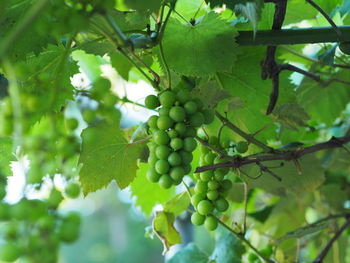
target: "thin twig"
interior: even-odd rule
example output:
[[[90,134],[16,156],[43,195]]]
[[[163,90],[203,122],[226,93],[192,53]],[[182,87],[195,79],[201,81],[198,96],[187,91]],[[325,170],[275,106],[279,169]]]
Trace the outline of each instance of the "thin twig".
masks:
[[[160,56],[165,68],[168,78],[168,87],[170,90],[171,86],[171,73],[165,58],[162,42],[162,40],[160,40],[159,43]]]
[[[300,149],[293,150],[266,155],[263,154],[259,155],[254,154],[254,155],[243,157],[236,157],[234,160],[223,163],[199,167],[195,171],[195,173],[199,173],[208,170],[212,170],[225,167],[238,168],[250,164],[258,162],[275,161],[280,160],[290,161],[298,159],[303,156],[309,154],[320,151],[338,148],[347,143],[350,142],[350,135],[345,136],[337,138],[333,137],[328,141],[311,146]]]
[[[152,139],[154,137],[149,137],[142,139],[129,143],[128,142],[128,146],[133,145],[140,144],[148,141]]]
[[[247,214],[248,198],[248,186],[246,182],[243,182],[244,190],[244,207],[243,224],[243,234],[245,234],[247,229],[247,224],[246,222],[247,218]]]
[[[240,129],[232,123],[226,118],[220,114],[221,113],[215,112],[216,116],[220,119],[220,121],[224,124],[229,128],[246,140],[251,143],[256,145],[265,151],[268,152],[272,153],[276,151],[271,147],[268,146],[256,139],[252,136],[246,133]]]
[[[320,76],[317,75],[310,72],[304,70],[300,68],[290,64],[281,64],[283,65],[279,65],[281,71],[283,70],[287,70],[299,73],[304,75],[318,82],[322,81],[321,80]]]
[[[325,247],[318,256],[313,262],[314,263],[319,263],[323,262],[324,259],[328,253],[331,248],[333,244],[340,236],[343,232],[344,231],[350,226],[350,217],[348,217],[346,221],[342,226],[335,234],[331,240],[329,241]]]
[[[324,17],[329,23],[333,28],[339,37],[342,35],[340,30],[339,30],[337,26],[327,13],[317,4],[312,0],[306,0],[306,2],[307,2],[323,15]]]

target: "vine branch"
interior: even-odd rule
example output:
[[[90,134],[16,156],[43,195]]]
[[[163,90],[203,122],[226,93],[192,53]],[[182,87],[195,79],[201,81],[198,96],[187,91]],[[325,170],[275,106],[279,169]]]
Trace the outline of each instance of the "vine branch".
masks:
[[[208,170],[212,170],[224,167],[239,168],[245,165],[251,164],[259,162],[259,163],[269,161],[278,161],[276,160],[285,161],[291,161],[296,160],[305,155],[324,150],[338,148],[342,148],[344,144],[350,142],[350,135],[345,136],[337,138],[333,136],[329,141],[313,145],[313,146],[306,147],[302,149],[291,150],[277,153],[273,154],[252,155],[244,157],[237,157],[232,161],[211,165],[199,167],[195,170],[195,173],[199,173]]]

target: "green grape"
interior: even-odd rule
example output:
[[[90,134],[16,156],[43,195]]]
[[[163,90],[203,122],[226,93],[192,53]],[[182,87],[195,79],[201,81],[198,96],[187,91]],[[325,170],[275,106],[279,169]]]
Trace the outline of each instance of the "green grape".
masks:
[[[178,100],[181,102],[179,103],[185,104],[189,99],[190,97],[191,99],[191,93],[186,89],[182,89],[178,91],[176,95]]]
[[[224,191],[227,191],[231,189],[232,187],[232,182],[228,179],[226,179],[222,181],[221,184],[222,187]]]
[[[184,164],[184,168],[185,174],[189,174],[191,172],[192,168],[190,164],[186,164],[185,166]]]
[[[255,263],[258,259],[259,261],[259,258],[256,254],[252,253],[249,253],[247,257],[247,258],[249,262],[250,263]]]
[[[197,134],[196,129],[192,127],[187,127],[184,136],[189,137],[195,137]]]
[[[173,122],[171,118],[165,115],[163,115],[159,117],[157,121],[157,127],[161,130],[166,130],[173,126]]]
[[[184,144],[182,139],[178,138],[173,138],[172,140],[171,138],[170,144],[171,148],[176,151],[181,149],[183,148],[183,144]]]
[[[214,207],[212,203],[208,200],[203,200],[199,202],[197,206],[197,210],[200,214],[204,215],[208,215],[209,214],[213,211]]]
[[[32,95],[30,95],[26,97],[25,102],[26,105],[29,111],[34,112],[39,110],[41,106],[41,102],[39,97]]]
[[[191,153],[183,150],[179,151],[179,153],[180,155],[182,160],[182,164],[186,165],[187,164],[191,163],[193,159],[193,157]]]
[[[204,106],[203,102],[198,98],[194,98],[193,101],[197,104],[198,108],[198,110],[201,110]]]
[[[79,213],[77,212],[71,211],[73,212],[70,212],[66,215],[64,220],[68,222],[72,223],[78,226],[81,224],[81,217]]]
[[[10,211],[11,218],[15,219],[22,220],[27,218],[29,213],[30,213],[30,208],[29,203],[27,199],[21,199],[20,201],[10,207]]]
[[[37,224],[38,225],[40,229],[45,230],[50,230],[54,229],[56,222],[55,218],[53,216],[49,215],[44,215],[38,219]]]
[[[1,221],[9,219],[10,215],[9,213],[10,207],[11,206],[6,203],[0,202],[0,221]]]
[[[181,179],[184,177],[185,173],[184,168],[180,166],[175,167],[171,168],[170,173],[170,177],[175,181],[183,180]]]
[[[160,94],[159,98],[160,104],[166,107],[170,107],[173,106],[176,100],[176,98],[175,94],[171,91],[166,91],[161,94]]]
[[[204,156],[204,160],[207,165],[213,164],[214,162],[215,157],[216,159],[216,155],[213,153],[210,152],[208,153]]]
[[[198,181],[195,186],[194,191],[197,193],[206,193],[208,189],[207,183],[203,181]]]
[[[168,175],[162,175],[159,180],[159,184],[162,188],[167,189],[171,187],[173,182],[172,181],[171,177]]]
[[[114,106],[117,102],[118,101],[118,97],[115,95],[111,93],[108,93],[104,95],[102,100],[103,100],[105,106],[108,107],[114,107]]]
[[[67,243],[71,243],[75,241],[79,238],[80,235],[79,230],[79,224],[78,226],[75,222],[65,221],[60,225],[60,226],[58,230],[59,237],[62,241]]]
[[[186,126],[183,122],[180,122],[175,125],[175,129],[180,136],[186,135],[185,134],[187,130],[187,127]]]
[[[151,143],[150,142],[148,146],[150,153],[155,153],[156,151],[156,149],[158,146],[156,143],[152,142]]]
[[[185,120],[186,115],[185,110],[181,107],[179,106],[175,106],[170,109],[169,115],[173,120],[177,122],[181,122]]]
[[[157,143],[159,145],[164,145],[169,143],[170,139],[166,132],[162,130],[159,130],[153,133],[153,137],[156,144]]]
[[[200,201],[204,200],[206,196],[204,193],[197,193],[193,195],[192,195],[191,199],[191,203],[194,207],[198,207],[196,206],[198,205]]]
[[[167,159],[171,152],[171,150],[168,146],[164,145],[160,145],[156,148],[155,153],[155,154],[158,159],[163,159],[163,160]]]
[[[20,249],[14,244],[10,243],[5,243],[7,244],[2,244],[0,247],[0,260],[8,262],[12,262],[18,259],[21,253]]]
[[[198,109],[198,106],[196,102],[192,101],[189,101],[185,103],[184,108],[187,114],[191,115],[195,113]]]
[[[248,149],[248,143],[245,141],[242,141],[238,142],[235,148],[238,153],[245,153]]]
[[[94,122],[96,118],[96,114],[94,110],[90,109],[87,109],[83,111],[82,116],[85,122],[90,123]]]
[[[161,107],[158,111],[160,116],[169,116],[170,108],[168,107]]]
[[[204,117],[202,113],[200,112],[196,112],[196,113],[190,116],[189,122],[191,126],[196,127],[201,127],[199,126],[203,125],[204,121]]]
[[[210,145],[214,145],[214,146],[219,144],[218,137],[216,136],[210,136],[208,142]]]
[[[168,158],[168,161],[171,166],[176,166],[180,165],[182,161],[181,156],[179,153],[175,152],[174,152],[170,154]]]
[[[158,160],[158,158],[154,155],[156,154],[150,154],[150,155],[147,161],[149,165],[153,166],[153,168]]]
[[[209,109],[206,109],[202,111],[203,117],[204,115],[204,119],[203,123],[207,125],[213,122],[214,120],[215,114],[213,110]]]
[[[222,181],[224,178],[226,174],[225,171],[224,171],[220,169],[215,169],[214,174],[214,176],[215,180],[220,181]]]
[[[201,180],[207,182],[211,180],[214,174],[215,173],[211,170],[207,170],[207,171],[202,172],[200,175]]]
[[[54,208],[58,207],[58,206],[61,202],[63,200],[63,196],[62,196],[61,192],[54,188],[51,191],[47,201],[48,201],[49,206]]]
[[[207,198],[212,201],[216,200],[218,198],[219,194],[216,190],[211,190],[207,192]]]
[[[16,241],[17,237],[18,238],[20,231],[20,224],[17,222],[9,222],[6,226],[4,230],[4,236],[5,240],[10,241]]]
[[[170,129],[168,132],[169,137],[172,139],[179,137],[178,136],[178,132],[174,129]]]
[[[191,217],[191,221],[193,225],[199,226],[203,224],[206,218],[205,216],[198,213],[199,212],[194,212]]]
[[[229,205],[226,199],[222,198],[220,198],[215,201],[215,205],[216,209],[220,212],[224,212],[228,209]]]
[[[158,160],[155,165],[155,169],[157,173],[161,174],[165,174],[169,171],[170,167],[168,162],[165,160]]]
[[[231,143],[231,141],[227,139],[226,140],[222,140],[221,143],[220,142],[222,148],[226,149],[230,147]]]
[[[208,188],[211,190],[215,190],[219,188],[219,184],[218,181],[214,180],[210,180],[208,183]]]
[[[78,197],[79,197],[80,193],[80,186],[76,183],[70,183],[72,184],[68,184],[65,189],[65,193],[67,196],[68,197],[74,199]]]
[[[68,130],[72,131],[76,129],[78,127],[79,123],[77,119],[73,118],[68,118],[70,119],[66,119],[66,126]]]
[[[213,216],[207,216],[204,223],[205,228],[209,231],[214,231],[218,226],[218,220]]]
[[[154,115],[153,115],[150,117],[149,118],[147,122],[148,126],[152,129],[153,129],[157,128],[157,124],[158,116]]]
[[[147,170],[146,177],[150,182],[154,183],[158,182],[161,176],[161,175],[156,172],[155,168],[151,167]]]
[[[157,97],[158,96],[152,95],[148,95],[145,99],[145,106],[149,109],[155,109],[160,106],[160,103]]]
[[[197,146],[197,143],[195,139],[191,137],[186,137],[188,138],[185,138],[183,143],[184,145],[184,149],[189,152],[190,152],[194,151]]]
[[[260,253],[266,256],[266,257],[270,257],[272,255],[273,251],[273,249],[271,245],[269,245],[264,248],[265,249],[260,250]]]

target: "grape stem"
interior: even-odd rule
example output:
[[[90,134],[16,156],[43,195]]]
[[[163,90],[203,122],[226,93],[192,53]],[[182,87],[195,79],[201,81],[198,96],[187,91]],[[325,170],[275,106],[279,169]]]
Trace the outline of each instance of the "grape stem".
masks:
[[[343,148],[343,145],[350,142],[350,135],[339,137],[340,138],[333,137],[328,141],[304,148],[280,152],[277,152],[273,154],[266,154],[262,153],[260,154],[256,154],[244,157],[237,157],[233,160],[223,163],[199,167],[195,171],[195,173],[199,173],[208,170],[212,170],[225,167],[238,168],[248,164],[259,163],[269,161],[275,161],[280,160],[291,161],[296,160],[305,155],[324,150],[332,149],[337,148]]]
[[[269,153],[274,153],[275,151],[273,148],[266,145],[258,140],[254,138],[254,136],[248,134],[243,131],[236,126],[232,123],[226,118],[216,111],[215,114],[220,120],[225,125],[243,138],[247,141],[251,143],[256,145],[265,151]]]
[[[260,253],[260,251],[251,244],[249,240],[246,239],[242,233],[239,233],[234,230],[233,229],[218,218],[216,217],[218,221],[219,225],[220,224],[230,232],[244,243],[256,253],[264,262],[273,263],[274,263],[274,261],[268,258],[264,255]]]

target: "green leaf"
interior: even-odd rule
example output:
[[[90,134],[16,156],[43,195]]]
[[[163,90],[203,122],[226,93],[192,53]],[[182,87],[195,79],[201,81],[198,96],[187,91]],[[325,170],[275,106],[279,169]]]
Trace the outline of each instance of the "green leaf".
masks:
[[[338,46],[339,45],[333,45],[332,47],[324,51],[323,53],[319,54],[319,60],[325,64],[329,65],[333,65],[334,63],[334,59],[336,50]]]
[[[180,250],[172,257],[167,261],[165,262],[170,263],[197,263],[206,263],[208,262],[208,258],[206,254],[202,251],[193,243],[190,243]]]
[[[345,210],[344,206],[344,202],[348,199],[348,195],[346,190],[342,186],[338,184],[332,183],[333,184],[328,184],[321,187],[320,190],[322,196],[324,200],[324,202],[327,202],[332,211],[336,212],[335,213],[339,212],[343,212]]]
[[[81,155],[79,161],[83,165],[80,171],[80,180],[83,190],[84,195],[95,191],[105,187],[113,180],[117,181],[118,186],[122,189],[128,186],[133,180],[136,175],[137,165],[137,161],[144,146],[144,143],[133,144],[129,144],[117,123],[111,124],[105,122],[101,122],[95,126],[88,127],[83,131],[82,136],[83,141]]]
[[[234,183],[230,189],[229,191],[228,198],[230,201],[238,203],[242,203],[244,200],[244,183]]]
[[[13,148],[12,142],[12,138],[8,137],[0,137],[0,175],[10,176],[12,173],[10,166],[10,162],[16,160],[14,156],[12,146]]]
[[[330,225],[330,221],[325,221],[315,224],[313,224],[297,229],[287,233],[276,241],[278,243],[280,243],[285,240],[293,238],[299,238],[318,232],[323,229],[329,226]]]
[[[147,1],[141,0],[124,0],[125,3],[129,8],[134,9],[140,11],[156,11],[158,10],[160,6],[162,1],[160,0],[151,0]]]
[[[309,116],[302,107],[296,103],[289,103],[278,106],[274,109],[272,113],[276,120],[286,127],[293,130],[298,130],[298,126],[307,126],[306,121],[310,120]]]
[[[182,24],[178,19],[170,19],[164,34],[163,45],[165,59],[170,68],[180,74],[190,76],[204,76],[212,74],[218,71],[226,71],[230,70],[233,63],[236,59],[237,52],[235,38],[237,31],[225,21],[221,20],[217,14],[212,12],[197,20],[198,23],[194,25],[190,24]]]
[[[264,1],[262,0],[256,0],[252,1],[244,1],[247,3],[241,4],[236,4],[234,8],[236,12],[240,13],[250,21],[253,27],[254,33],[255,34],[258,28],[258,22],[260,21],[261,17],[261,12],[264,5]]]
[[[260,222],[265,222],[270,215],[274,207],[275,206],[266,206],[266,207],[260,210],[250,213],[248,213],[249,216]]]
[[[109,53],[109,56],[111,60],[111,64],[113,67],[118,73],[118,74],[126,80],[130,79],[129,78],[129,72],[130,70],[133,66],[129,60],[123,55],[119,52],[112,52],[114,53]]]
[[[136,177],[130,185],[130,190],[132,194],[136,199],[135,205],[140,207],[142,211],[146,216],[150,216],[151,212],[155,205],[159,204],[163,204],[169,200],[175,193],[175,188],[165,189],[161,188],[158,184],[149,182],[146,177],[146,173],[149,166],[148,164],[140,163],[137,172]]]
[[[217,263],[241,263],[242,261],[241,259],[244,252],[245,252],[245,248],[239,239],[232,234],[230,233],[225,232],[216,242],[216,246],[210,258],[212,258]]]
[[[78,64],[81,69],[87,76],[90,81],[93,82],[99,78],[100,78],[101,74],[102,74],[101,65],[106,64],[107,64],[107,61],[101,57],[92,54],[88,54],[81,50],[77,50],[72,53],[72,56],[74,60],[78,61]]]
[[[192,90],[193,95],[201,100],[204,106],[204,107],[215,108],[220,101],[230,98],[231,96],[227,91],[219,87],[218,86],[216,81],[209,81],[211,82],[206,82],[196,87]]]
[[[302,106],[311,117],[314,120],[328,125],[332,124],[335,120],[345,108],[348,103],[350,99],[350,93],[349,84],[336,81],[334,79],[339,79],[343,81],[350,81],[350,76],[347,71],[343,70],[336,74],[335,73],[333,80],[321,83],[314,81],[309,78],[305,78],[301,84],[297,92],[298,103]]]
[[[176,216],[180,215],[180,214],[188,208],[190,204],[190,199],[188,193],[185,191],[177,195],[167,202],[165,203],[164,207],[164,211],[167,212],[172,213]]]
[[[300,194],[304,192],[311,192],[318,188],[324,181],[324,170],[320,161],[314,155],[310,154],[302,157],[298,160],[300,167],[301,174],[298,173],[298,169],[294,163],[290,161],[284,162],[284,166],[279,168],[274,168],[280,166],[281,162],[279,161],[271,161],[262,163],[266,167],[273,167],[269,169],[283,180],[279,181],[271,175],[267,173],[263,173],[259,178],[254,180],[247,178],[248,184],[250,188],[260,188],[277,195],[287,195],[287,193],[291,193]],[[260,169],[256,164],[250,165],[241,168],[243,171],[252,177],[257,177],[260,173]],[[244,174],[241,175],[245,177]]]
[[[163,255],[164,254],[168,251],[171,246],[177,244],[181,243],[181,237],[179,233],[177,231],[174,226],[175,216],[174,214],[165,212],[163,211],[157,211],[156,216],[153,221],[153,229],[157,235],[158,237],[162,242],[164,247],[163,251]]]

